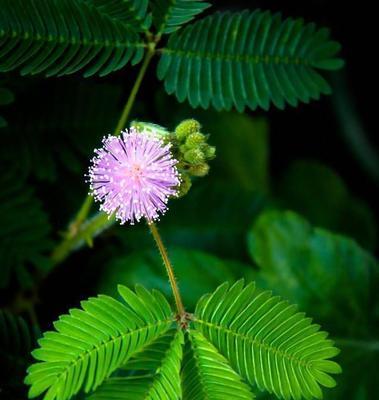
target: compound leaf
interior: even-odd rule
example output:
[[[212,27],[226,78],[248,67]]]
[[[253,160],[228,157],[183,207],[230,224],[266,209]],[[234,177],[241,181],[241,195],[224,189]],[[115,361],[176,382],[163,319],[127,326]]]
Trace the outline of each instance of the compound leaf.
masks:
[[[134,354],[148,345],[169,329],[173,322],[173,316],[169,305],[164,297],[157,291],[150,292],[140,286],[136,286],[135,292],[124,286],[119,285],[119,292],[125,302],[118,301],[110,297],[102,295],[82,302],[82,309],[71,309],[69,315],[63,315],[54,324],[56,331],[46,332],[39,342],[40,347],[32,353],[35,359],[39,361],[30,367],[25,382],[31,386],[29,393],[30,398],[36,397],[46,391],[44,399],[55,399],[64,400],[69,399],[83,388],[86,393],[96,388],[114,371],[122,365]]]
[[[319,330],[319,325],[311,324],[311,319],[296,311],[295,307],[266,291],[256,295],[254,283],[245,286],[242,280],[231,286],[227,283],[220,286],[214,293],[204,296],[198,303],[194,317],[194,325],[215,348],[229,361],[232,368],[251,384],[285,399],[322,398],[321,386],[334,387],[336,381],[328,374],[341,372],[339,365],[329,360],[340,352],[327,337],[327,333]]]
[[[208,108],[212,105],[216,110],[229,109],[233,107],[242,112],[246,106],[254,110],[258,107],[267,110],[271,103],[282,110],[287,102],[294,107],[300,102],[308,102],[312,99],[318,99],[321,94],[331,94],[331,88],[317,70],[330,70],[339,69],[343,63],[336,55],[340,48],[339,44],[330,39],[329,30],[325,28],[317,29],[314,23],[304,24],[303,20],[289,18],[283,21],[280,15],[258,10],[254,12],[246,11],[234,13],[228,12],[214,14],[190,25],[170,36],[167,47],[163,49],[157,72],[159,79],[164,80],[165,89],[170,94],[175,94],[179,101],[188,100],[192,107]]]
[[[201,0],[156,0],[152,1],[153,19],[154,24],[157,30],[158,34],[162,33],[166,34],[171,33],[179,29],[184,24],[192,20],[195,16],[199,14],[209,7],[211,5]]]
[[[86,77],[94,75],[104,76],[125,66],[131,60],[133,64],[139,62],[143,55],[143,46],[138,34],[120,19],[120,15],[115,11],[112,15],[110,4],[100,0],[48,0],[44,1],[36,0],[25,2],[21,0],[0,0],[0,73],[17,69],[24,75],[43,73],[47,76],[71,74],[81,70]]]
[[[175,400],[181,398],[181,393],[180,370],[183,351],[184,336],[182,331],[178,330],[170,339],[168,346],[161,346],[162,343],[158,341],[158,346],[153,344],[147,352],[142,356],[142,360],[146,360],[146,357],[153,360],[154,370],[148,374],[140,375],[134,375],[129,377],[115,378],[111,378],[104,383],[93,395],[89,397],[89,400],[106,400],[110,398],[128,400]],[[143,369],[147,365],[143,362]],[[133,364],[134,368],[137,365]]]
[[[184,359],[182,373],[184,399],[199,400],[207,399],[214,400],[228,400],[226,399],[250,400],[254,398],[250,388],[234,370],[230,366],[228,362],[217,350],[200,332],[194,330],[189,332],[188,336],[187,347]]]

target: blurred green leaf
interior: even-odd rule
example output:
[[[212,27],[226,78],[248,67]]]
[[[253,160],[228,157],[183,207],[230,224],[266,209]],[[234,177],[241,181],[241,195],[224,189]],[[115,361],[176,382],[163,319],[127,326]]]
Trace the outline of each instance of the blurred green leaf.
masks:
[[[170,210],[159,223],[161,233],[166,243],[173,245],[199,249],[214,253],[219,256],[238,259],[242,261],[248,259],[245,243],[245,235],[250,223],[261,211],[268,201],[261,193],[242,190],[240,186],[213,177],[196,181],[191,189],[190,194],[178,200],[171,200],[169,204]],[[126,246],[132,250],[140,249],[144,246],[151,247],[152,239],[146,234],[147,226],[142,225],[128,229],[122,226],[117,229],[118,236]]]
[[[186,249],[172,246],[169,250],[170,259],[175,269],[184,303],[189,311],[193,311],[194,307],[201,296],[213,290],[224,281],[233,281],[242,277],[249,278],[251,269],[242,263],[221,259],[201,251]],[[130,255],[118,257],[111,261],[106,267],[100,280],[99,291],[113,296],[117,295],[116,289],[119,282],[131,286],[138,283],[150,288],[156,288],[163,292],[166,296],[171,297],[172,293],[161,258],[156,249],[136,252]]]
[[[30,287],[36,275],[49,269],[51,265],[46,253],[50,250],[53,244],[49,236],[51,227],[47,216],[33,189],[24,182],[21,174],[7,163],[0,163],[3,171],[0,177],[0,186],[2,190],[0,196],[0,258],[1,262],[0,273],[0,288],[6,287],[13,276],[17,277],[18,284],[23,287]]]
[[[84,174],[83,165],[87,165],[89,156],[93,154],[93,148],[100,145],[102,136],[112,133],[113,127],[117,120],[118,112],[117,107],[121,92],[119,87],[103,84],[76,84],[65,83],[64,92],[59,81],[52,95],[42,87],[35,96],[45,95],[43,102],[39,101],[40,97],[33,97],[34,86],[30,86],[27,98],[21,98],[19,102],[20,108],[10,126],[10,132],[8,140],[13,146],[9,149],[19,156],[19,161],[27,172],[39,179],[54,182],[58,177],[59,168],[63,167],[68,171],[79,174]],[[26,103],[33,103],[34,99],[39,105],[40,109],[37,114],[33,107],[26,107]],[[15,143],[13,139],[16,135],[18,139]]]
[[[370,250],[375,249],[377,238],[377,230],[373,213],[365,203],[352,195],[342,179],[336,172],[320,163],[313,161],[298,160],[290,165],[283,177],[277,194],[283,206],[302,214],[313,224],[340,233],[348,235],[357,240],[361,245]]]
[[[14,102],[15,97],[12,91],[6,88],[0,87],[0,106],[12,104],[10,103]]]
[[[23,380],[27,364],[31,362],[31,357],[30,353],[36,344],[36,340],[38,336],[38,330],[27,323],[24,318],[17,316],[6,310],[0,310],[0,361],[2,368],[2,372],[0,375],[0,398],[18,399],[22,397],[15,397],[20,393],[26,396],[26,389],[23,384]]]
[[[210,164],[212,175],[241,187],[246,190],[255,190],[266,192],[269,185],[268,163],[269,159],[269,125],[267,119],[260,117],[253,117],[235,112],[218,112],[211,110],[192,109],[189,105],[173,102],[171,98],[161,91],[156,94],[156,107],[160,115],[161,121],[164,126],[173,127],[186,118],[196,118],[202,125],[204,134],[210,134],[209,144],[216,146],[216,157]],[[167,114],[167,109],[173,110]]]
[[[269,182],[268,173],[268,159],[269,155],[268,140],[268,123],[266,119],[262,118],[252,118],[246,115],[233,112],[224,112],[220,113],[213,113],[213,115],[203,120],[204,131],[211,134],[210,142],[217,148],[217,156],[212,165],[217,174],[227,180],[232,181],[246,190],[258,190],[262,192],[267,192]]]
[[[6,120],[0,115],[0,128],[3,128],[7,126],[8,124]]]
[[[268,288],[298,304],[299,308],[314,316],[317,321],[336,338],[337,344],[342,349],[341,362],[344,373],[339,380],[346,379],[329,398],[371,399],[377,382],[373,377],[379,361],[379,305],[378,298],[379,268],[376,260],[352,240],[319,228],[313,228],[306,220],[291,212],[268,211],[262,214],[253,225],[248,236],[248,243],[251,256],[260,269],[256,278],[259,288]],[[354,382],[354,388],[348,383]]]

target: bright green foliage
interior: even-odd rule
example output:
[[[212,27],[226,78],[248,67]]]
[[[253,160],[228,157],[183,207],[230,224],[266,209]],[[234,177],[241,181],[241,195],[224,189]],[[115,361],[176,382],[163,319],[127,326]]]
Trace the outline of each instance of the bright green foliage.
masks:
[[[168,335],[163,338],[171,340],[170,341],[164,340],[162,349],[162,341],[158,341],[138,357],[139,364],[132,363],[134,369],[140,365],[145,371],[149,366],[153,369],[147,374],[121,378],[111,378],[104,383],[95,394],[89,397],[89,400],[108,400],[112,398],[129,400],[175,400],[181,398],[180,371],[183,351],[182,346],[184,342],[184,336],[182,331],[178,330],[174,335]]]
[[[333,341],[326,339],[328,334],[319,330],[319,325],[311,324],[311,319],[296,311],[296,307],[276,297],[272,297],[270,291],[255,294],[255,285],[249,284],[245,286],[243,281],[239,281],[230,287],[228,283],[223,284],[212,294],[206,295],[199,301],[194,316],[195,326],[229,361],[232,368],[251,384],[256,385],[261,390],[266,390],[280,398],[309,399],[323,397],[320,386],[335,387],[335,381],[327,373],[341,373],[340,367],[329,359],[340,352],[333,345]]]
[[[45,333],[39,343],[41,347],[33,352],[33,356],[40,361],[30,367],[25,382],[31,385],[29,397],[35,397],[46,391],[45,399],[55,399],[62,400],[69,399],[81,389],[87,392],[97,387],[115,370],[127,361],[131,356],[156,339],[172,326],[173,318],[170,306],[162,295],[156,291],[150,292],[140,286],[136,286],[135,292],[123,286],[119,286],[119,292],[125,303],[119,302],[108,296],[100,296],[82,302],[82,309],[71,309],[69,315],[62,316],[54,324],[57,331]]]
[[[190,331],[188,335],[187,348],[183,364],[182,374],[184,399],[193,400],[201,400],[205,399],[214,400],[232,399],[241,400],[252,400],[254,396],[249,387],[231,367],[228,362],[217,350],[202,334],[196,331]]]
[[[116,21],[120,21],[130,29],[138,31],[145,31],[150,27],[151,21],[151,15],[147,15],[148,0],[83,0],[83,1],[93,5],[98,9],[100,13],[105,14]]]
[[[267,111],[271,102],[282,110],[287,102],[295,107],[299,101],[306,102],[331,92],[330,86],[316,70],[319,69],[332,70],[342,67],[342,60],[335,57],[341,46],[329,38],[329,30],[325,28],[317,29],[313,23],[305,25],[302,19],[295,20],[290,18],[282,21],[280,14],[258,11],[252,12],[246,11],[239,13],[216,13],[197,22],[170,36],[167,47],[163,49],[157,72],[159,79],[164,80],[166,91],[170,94],[175,93],[179,101],[187,99],[193,107],[201,106],[206,109],[211,105],[218,110],[229,109],[234,106],[241,112],[247,106],[253,110],[260,106]]]
[[[201,0],[152,0],[153,20],[156,29],[159,34],[164,33],[166,34],[171,33],[179,29],[184,24],[192,20],[194,17],[202,12],[211,5]]]
[[[22,172],[11,168],[8,163],[1,163],[0,188],[1,186],[0,199],[0,257],[1,261],[0,274],[0,287],[5,287],[9,282],[12,276],[15,275],[20,286],[25,287],[31,286],[33,279],[29,267],[35,268],[41,272],[46,271],[51,265],[46,253],[52,248],[52,242],[49,236],[51,228],[48,217],[43,209],[40,201],[36,197],[34,192],[31,187],[27,186],[23,180]]]
[[[124,286],[119,286],[119,292],[125,303],[103,295],[82,302],[82,310],[72,309],[69,315],[61,316],[54,325],[57,331],[45,333],[39,342],[40,347],[31,354],[40,361],[29,368],[26,383],[32,385],[29,394],[30,399],[46,392],[44,400],[67,400],[80,391],[95,391],[88,400],[130,399],[143,400],[173,400],[177,399],[194,400],[210,399],[215,400],[254,399],[251,385],[286,399],[321,398],[322,393],[319,385],[333,387],[336,382],[327,374],[340,372],[340,367],[329,359],[338,353],[331,340],[326,340],[327,333],[319,331],[319,326],[311,324],[311,319],[296,311],[296,307],[292,306],[267,292],[256,294],[254,284],[245,285],[242,279],[231,286],[224,282],[214,293],[203,296],[199,301],[194,315],[188,314],[186,323],[174,323],[176,319],[164,297],[157,291],[149,291],[137,285],[134,292]],[[118,369],[117,375],[109,376]]]
[[[114,11],[108,3],[100,0],[48,0],[44,1],[0,0],[0,72],[20,69],[22,75],[43,73],[47,76],[70,74],[82,70],[85,76],[98,75],[103,76],[125,66],[130,59],[133,64],[139,62],[143,55],[143,47],[137,34],[124,20],[128,14],[126,6],[125,11],[117,11],[121,4],[116,4]]]

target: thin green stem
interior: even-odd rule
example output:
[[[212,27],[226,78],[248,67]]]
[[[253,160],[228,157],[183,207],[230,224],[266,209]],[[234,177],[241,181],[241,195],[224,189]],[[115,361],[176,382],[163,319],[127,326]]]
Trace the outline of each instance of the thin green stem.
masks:
[[[148,225],[161,255],[169,280],[174,297],[179,317],[182,318],[186,315],[179,289],[175,276],[174,272],[173,267],[169,259],[167,251],[164,245],[160,235],[156,226],[154,223],[150,222]]]
[[[56,247],[53,251],[51,257],[54,264],[61,262],[69,255],[71,251],[83,243],[83,236],[89,230],[82,226],[90,213],[93,202],[93,197],[89,194],[82,204],[74,219],[69,226],[68,231],[61,242]],[[124,128],[129,117],[137,95],[149,64],[155,53],[155,42],[150,42],[148,45],[146,54],[136,79],[113,134],[115,136],[119,135]],[[98,218],[97,222],[100,221],[108,226],[108,220],[105,218]],[[91,240],[89,236],[85,240],[90,241]]]

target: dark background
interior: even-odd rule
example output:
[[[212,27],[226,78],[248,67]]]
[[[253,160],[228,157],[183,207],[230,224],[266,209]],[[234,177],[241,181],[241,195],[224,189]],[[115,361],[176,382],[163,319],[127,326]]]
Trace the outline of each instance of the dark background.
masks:
[[[377,102],[375,96],[377,87],[376,36],[376,13],[371,3],[365,2],[354,3],[331,1],[230,1],[213,1],[213,7],[207,10],[205,14],[224,9],[235,10],[260,8],[282,13],[284,17],[302,17],[306,20],[331,29],[333,38],[342,44],[342,57],[347,62],[344,69],[329,76],[335,94],[295,108],[289,106],[283,111],[272,108],[268,111],[245,111],[251,116],[265,117],[269,123],[269,172],[272,183],[271,189],[274,195],[285,170],[297,159],[315,160],[333,169],[343,180],[352,196],[364,201],[374,218],[373,227],[378,226],[379,182],[378,155],[376,135]],[[41,330],[51,328],[51,321],[70,307],[77,306],[80,300],[97,293],[99,284],[99,272],[103,272],[103,266],[124,246],[127,251],[151,247],[148,236],[137,227],[135,243],[112,230],[96,240],[96,251],[85,249],[73,255],[65,262],[54,270],[40,285],[36,306]],[[57,123],[44,130],[45,140],[53,143],[56,158],[62,151],[60,133],[70,126],[73,118],[81,119],[80,111],[75,112],[75,103],[81,101],[71,96],[76,87],[90,85],[78,74],[63,78],[21,77],[16,73],[6,74],[7,84],[15,93],[16,101],[3,112],[10,126],[14,127],[12,149],[15,143],[14,135],[25,133],[32,121],[45,120],[48,114],[55,115]],[[82,175],[88,163],[86,155],[81,154],[77,173],[57,170],[57,180],[42,182],[33,173],[27,180],[35,189],[49,215],[53,228],[54,239],[58,241],[59,235],[55,231],[63,230],[88,190]],[[96,134],[84,148],[94,148],[102,134],[100,127],[108,131],[115,123],[137,73],[138,68],[127,67],[122,71],[110,75],[103,79],[97,78],[91,79],[91,84],[108,83],[112,88],[112,110],[105,115],[93,115],[93,121],[86,123],[86,128],[96,130]],[[162,124],[172,117],[171,129],[176,119],[171,114],[177,105],[175,98],[161,94],[162,85],[156,78],[153,64],[143,84],[133,111],[133,116]],[[10,286],[0,290],[0,306],[13,306],[19,283],[13,279]],[[217,255],[231,257],[234,253],[220,247],[214,251]],[[166,117],[157,108],[157,103],[168,104]],[[241,263],[248,260],[247,253],[242,251],[237,258]],[[377,235],[370,250],[378,255]],[[355,136],[351,137],[349,129],[354,122],[362,129],[353,129]],[[90,92],[91,101],[108,101],[97,97],[95,92]],[[170,217],[163,224],[163,230],[170,225]],[[27,291],[22,294],[27,298],[36,294]],[[22,155],[16,163],[23,168]],[[178,245],[186,241],[178,236]],[[9,141],[9,136],[4,136],[4,143]],[[368,160],[372,160],[371,167],[367,167]],[[158,96],[164,96],[165,100],[160,101]],[[104,103],[104,110],[110,108]]]

